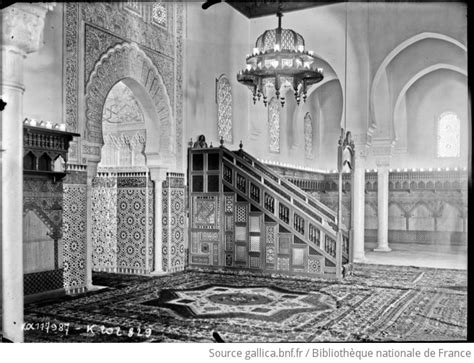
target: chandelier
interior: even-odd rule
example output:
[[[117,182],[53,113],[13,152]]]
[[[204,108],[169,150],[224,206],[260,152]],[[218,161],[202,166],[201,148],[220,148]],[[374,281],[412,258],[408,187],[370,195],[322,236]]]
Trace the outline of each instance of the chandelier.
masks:
[[[252,93],[254,103],[262,98],[266,108],[269,96],[273,94],[280,100],[282,106],[284,106],[287,89],[292,88],[298,106],[302,97],[306,103],[307,91],[310,86],[321,81],[323,77],[323,69],[313,65],[316,58],[311,51],[305,51],[304,38],[293,30],[281,28],[281,21],[282,13],[280,8],[277,13],[278,21],[278,28],[265,31],[257,40],[252,54],[246,56],[246,68],[237,74],[237,80],[248,87]]]

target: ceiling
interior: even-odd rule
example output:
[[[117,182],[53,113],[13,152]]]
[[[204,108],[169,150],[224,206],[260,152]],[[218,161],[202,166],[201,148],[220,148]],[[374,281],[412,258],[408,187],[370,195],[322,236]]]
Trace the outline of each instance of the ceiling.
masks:
[[[270,15],[276,15],[280,3],[282,13],[299,10],[342,2],[343,1],[329,1],[321,2],[317,1],[313,2],[308,1],[304,2],[295,2],[272,0],[258,1],[249,1],[245,2],[239,1],[224,1],[248,18],[255,18]]]
[[[270,15],[276,15],[277,11],[280,5],[283,13],[315,7],[333,4],[342,2],[344,1],[305,1],[299,2],[289,1],[269,0],[239,1],[208,0],[202,5],[202,9],[206,9],[213,5],[221,2],[225,2],[248,18],[255,18]]]
[[[204,10],[215,4],[224,2],[231,6],[249,19],[270,15],[276,15],[280,3],[282,13],[311,8],[345,2],[378,2],[395,3],[399,2],[402,3],[411,1],[389,0],[357,0],[335,1],[303,1],[267,0],[237,1],[207,0],[201,5]],[[416,0],[416,2],[455,2],[459,0]]]

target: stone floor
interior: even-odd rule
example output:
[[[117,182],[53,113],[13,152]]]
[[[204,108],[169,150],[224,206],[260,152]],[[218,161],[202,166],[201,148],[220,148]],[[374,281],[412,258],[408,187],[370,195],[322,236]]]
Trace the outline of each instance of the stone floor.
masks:
[[[424,244],[390,244],[391,252],[376,252],[371,249],[366,248],[365,253],[366,260],[360,262],[372,264],[425,267],[437,268],[456,269],[467,270],[467,247],[431,246]]]

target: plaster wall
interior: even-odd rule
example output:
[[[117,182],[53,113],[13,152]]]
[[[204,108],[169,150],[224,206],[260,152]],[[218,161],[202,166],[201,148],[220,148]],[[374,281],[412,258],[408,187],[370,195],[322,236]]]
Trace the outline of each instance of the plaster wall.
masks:
[[[468,127],[469,123],[467,91],[466,76],[449,70],[438,70],[423,77],[409,89],[406,96],[407,104],[407,114],[408,132],[407,137],[408,153],[395,156],[392,162],[392,167],[409,168],[467,167],[469,147],[468,141],[469,133]],[[451,111],[457,114],[461,122],[461,153],[459,158],[437,158],[437,127],[439,115],[447,111]]]
[[[23,100],[24,104],[24,116],[38,120],[50,121],[54,123],[64,123],[63,116],[63,83],[62,78],[63,56],[63,3],[57,3],[53,10],[46,13],[43,41],[43,45],[38,52],[30,54],[24,61],[24,79],[25,91]]]
[[[226,4],[217,4],[204,11],[199,2],[187,2],[187,27],[185,37],[184,109],[185,129],[185,139],[186,143],[192,138],[194,142],[199,134],[205,134],[208,145],[212,142],[213,146],[218,146],[216,90],[216,78],[223,74],[227,76],[231,84],[233,101],[233,144],[225,146],[236,149],[241,139],[245,144],[248,132],[248,106],[250,99],[248,89],[237,82],[236,75],[244,66],[245,55],[251,51],[248,44],[249,32],[249,20]]]
[[[404,3],[372,3],[367,7],[368,17],[368,37],[369,51],[371,62],[371,75],[373,76],[386,56],[396,47],[401,43],[415,35],[425,32],[430,32],[443,34],[459,41],[465,45],[467,44],[467,23],[466,18],[467,12],[467,8],[466,4],[453,2],[449,3]],[[379,41],[382,39],[381,34],[383,34],[383,41]]]

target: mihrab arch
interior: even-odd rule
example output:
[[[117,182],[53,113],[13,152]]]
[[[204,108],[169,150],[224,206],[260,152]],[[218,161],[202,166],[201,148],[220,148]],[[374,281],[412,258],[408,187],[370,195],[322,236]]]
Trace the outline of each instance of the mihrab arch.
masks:
[[[154,141],[148,143],[145,151],[148,160],[153,159],[152,163],[170,167],[175,166],[176,159],[175,154],[175,146],[176,124],[172,114],[172,109],[169,97],[162,78],[156,67],[151,60],[136,44],[128,43],[123,43],[110,48],[97,62],[86,85],[86,94],[85,98],[86,118],[84,137],[89,147],[85,153],[91,155],[90,159],[95,162],[100,161],[100,150],[104,143],[102,129],[102,118],[103,108],[108,94],[112,87],[120,81],[124,81],[131,89],[144,108],[147,133],[147,139]]]

